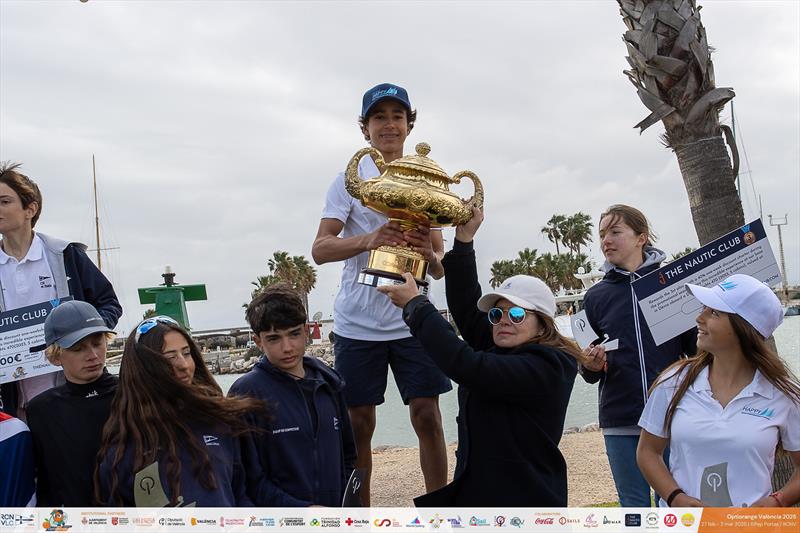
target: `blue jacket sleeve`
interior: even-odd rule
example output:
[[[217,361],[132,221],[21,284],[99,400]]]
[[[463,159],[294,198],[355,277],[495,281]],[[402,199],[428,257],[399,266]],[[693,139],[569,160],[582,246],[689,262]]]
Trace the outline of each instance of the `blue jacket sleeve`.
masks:
[[[252,507],[254,505],[247,493],[247,477],[245,465],[243,463],[241,448],[241,438],[233,438],[234,454],[232,478],[231,482],[233,495],[235,499],[237,507]]]
[[[603,332],[598,327],[596,321],[596,313],[598,312],[591,294],[587,293],[584,298],[583,305],[589,324],[596,333],[602,337]],[[586,383],[593,384],[599,382],[603,376],[604,372],[602,371],[593,371],[585,368],[579,364],[578,367],[578,372]]]
[[[35,506],[36,502],[35,491],[35,480],[33,447],[31,433],[25,429],[6,439],[0,440],[0,476],[0,508],[7,507],[18,507]],[[3,421],[3,424],[13,424],[23,426],[23,422],[11,418],[11,421]]]
[[[477,308],[477,303],[481,295],[481,289],[478,280],[475,254],[472,242],[464,243],[454,239],[453,249],[446,254],[442,260],[445,273],[446,293],[448,307],[463,339],[471,346],[476,349],[486,349],[493,345],[491,326],[486,317],[486,313],[480,312]]]
[[[261,465],[259,451],[256,441],[257,437],[252,434],[247,434],[241,437],[241,446],[242,460],[246,476],[246,484],[247,494],[256,507],[308,507],[314,503],[295,498],[283,490],[268,478]]]
[[[351,474],[355,468],[355,462],[357,458],[357,454],[353,430],[349,415],[347,410],[346,403],[343,393],[339,391],[338,398],[340,413],[341,435],[343,459],[343,472],[344,476],[342,484],[342,490],[344,490]]]
[[[109,328],[114,328],[122,314],[122,308],[111,283],[94,264],[80,247],[71,244],[64,251],[65,267],[69,278],[70,293],[78,299],[86,301],[95,307]],[[70,266],[74,267],[74,272],[70,272]]]
[[[557,350],[532,344],[525,345],[524,352],[499,354],[475,349],[460,339],[432,304],[428,302],[418,307],[407,322],[413,335],[420,341],[426,352],[446,375],[461,385],[490,394],[504,397],[526,395],[530,396],[549,395],[561,382],[559,377],[571,374],[574,380],[575,364],[568,357],[559,354]]]

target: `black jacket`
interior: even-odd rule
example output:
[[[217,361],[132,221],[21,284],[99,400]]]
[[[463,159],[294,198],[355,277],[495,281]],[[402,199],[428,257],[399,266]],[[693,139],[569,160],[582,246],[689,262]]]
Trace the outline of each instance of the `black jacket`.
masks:
[[[85,245],[78,243],[71,243],[37,233],[43,243],[44,251],[53,274],[58,297],[70,295],[75,299],[88,302],[94,306],[109,328],[114,328],[122,314],[122,309],[111,283],[86,255]],[[18,391],[16,381],[0,385],[0,409],[16,417],[18,402]],[[6,311],[4,303],[0,301],[0,311]]]
[[[577,363],[573,357],[557,349],[531,343],[508,349],[497,348],[493,343],[492,328],[483,312],[477,310],[477,302],[481,294],[472,244],[455,241],[453,250],[443,258],[448,306],[465,341],[460,340],[449,324],[424,297],[417,297],[406,305],[404,316],[413,334],[444,373],[459,384],[458,447],[455,480],[443,488],[415,499],[415,505],[424,507],[567,507],[567,484],[566,463],[558,448],[562,433],[567,407],[577,371]]]
[[[619,339],[618,349],[607,353],[607,370],[603,372],[593,372],[584,368],[579,369],[582,376],[589,384],[599,382],[599,424],[604,428],[636,426],[645,404],[649,387],[660,373],[684,354],[693,355],[696,350],[696,328],[657,346],[641,312],[631,284],[637,279],[659,268],[665,254],[650,246],[646,251],[647,261],[633,274],[621,271],[606,263],[606,274],[603,279],[588,290],[584,298],[584,307],[589,322],[593,329],[601,338],[606,333],[610,340]]]
[[[305,376],[302,381],[311,389],[317,417],[316,432],[312,418],[300,381],[274,367],[263,355],[254,368],[235,382],[228,392],[229,396],[249,396],[265,400],[271,408],[272,419],[263,433],[243,438],[243,455],[248,471],[248,493],[256,506],[275,507],[306,507],[313,504],[340,508],[348,478],[352,471],[356,455],[355,442],[346,405],[342,393],[344,383],[336,371],[315,359],[304,356]],[[251,420],[254,425],[259,421]]]
[[[119,379],[105,371],[99,379],[90,384],[76,384],[69,382],[44,392],[32,399],[27,410],[29,427],[33,438],[35,459],[37,470],[37,505],[51,507],[85,507],[93,505],[93,476],[96,463],[96,457],[100,447],[102,430],[110,414],[110,407]]]

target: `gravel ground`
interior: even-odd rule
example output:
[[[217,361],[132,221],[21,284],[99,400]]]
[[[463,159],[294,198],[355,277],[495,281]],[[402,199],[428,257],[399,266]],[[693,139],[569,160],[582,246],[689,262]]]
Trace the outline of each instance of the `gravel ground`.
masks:
[[[560,447],[568,466],[569,507],[589,506],[616,501],[617,497],[607,460],[601,432],[588,430],[563,435]],[[380,447],[373,452],[372,507],[398,507],[413,506],[412,498],[425,492],[419,461],[418,448]],[[455,444],[450,444],[448,448],[449,479],[452,479],[455,462]]]

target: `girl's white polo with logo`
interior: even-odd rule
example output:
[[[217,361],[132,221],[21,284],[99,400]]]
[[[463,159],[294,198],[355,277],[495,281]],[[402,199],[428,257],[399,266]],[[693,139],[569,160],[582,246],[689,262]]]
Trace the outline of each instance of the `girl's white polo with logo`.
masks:
[[[780,437],[783,448],[790,451],[800,451],[800,407],[773,385],[757,370],[752,381],[724,408],[714,397],[708,379],[709,367],[702,370],[679,403],[673,417],[670,437],[663,427],[666,412],[682,376],[673,375],[654,389],[639,420],[639,426],[655,436],[670,439],[669,469],[679,486],[690,496],[722,506],[746,507],[772,492],[771,480],[777,443]],[[659,505],[667,506],[662,499]]]

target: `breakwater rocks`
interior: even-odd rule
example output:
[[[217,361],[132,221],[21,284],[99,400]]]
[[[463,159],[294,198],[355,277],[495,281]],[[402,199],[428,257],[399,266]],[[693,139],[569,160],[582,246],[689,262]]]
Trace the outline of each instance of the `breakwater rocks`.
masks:
[[[308,346],[306,353],[310,356],[320,360],[330,367],[333,367],[334,361],[333,346],[329,343],[323,343],[321,344],[313,344]]]
[[[563,432],[564,435],[575,433],[580,433],[595,432],[600,430],[598,423],[592,423],[580,427],[576,426],[570,427],[571,428],[566,428]]]

